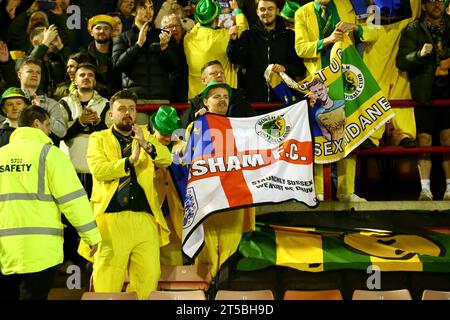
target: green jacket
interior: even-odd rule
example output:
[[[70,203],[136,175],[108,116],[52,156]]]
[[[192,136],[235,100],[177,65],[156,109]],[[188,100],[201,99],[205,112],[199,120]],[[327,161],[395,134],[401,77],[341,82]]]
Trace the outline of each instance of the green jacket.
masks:
[[[435,51],[424,57],[420,57],[420,51],[425,43],[433,43],[432,37],[426,25],[425,21],[421,20],[416,20],[408,25],[403,31],[399,43],[399,50],[396,59],[396,64],[399,69],[407,72],[410,84],[412,98],[419,103],[430,104],[431,100],[431,93],[437,65],[437,59]],[[450,17],[445,16],[446,33],[445,31],[443,40],[444,44],[450,45]],[[449,57],[448,47],[446,55],[440,59],[444,59]]]

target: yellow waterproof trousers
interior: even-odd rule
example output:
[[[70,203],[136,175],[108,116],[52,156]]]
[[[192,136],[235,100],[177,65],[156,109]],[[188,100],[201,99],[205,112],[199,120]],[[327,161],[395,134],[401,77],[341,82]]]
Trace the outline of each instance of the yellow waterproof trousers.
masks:
[[[337,162],[337,173],[338,177],[337,190],[337,199],[345,195],[355,193],[355,186],[356,164],[356,155],[349,154],[346,158],[342,159]],[[314,164],[314,178],[315,184],[316,194],[324,195],[324,184],[323,169],[323,165],[319,164]]]
[[[147,299],[151,291],[156,290],[160,275],[160,246],[157,225],[154,218],[151,214],[144,212],[138,212],[125,211],[117,213],[107,213],[97,216],[97,224],[102,237],[102,241],[97,252],[94,256],[93,281],[95,292],[120,292],[122,289],[127,269],[129,273],[129,284],[126,290],[129,292],[133,291],[137,292],[139,299],[143,300]]]
[[[160,258],[161,264],[166,265],[173,265],[171,266],[183,265],[183,258],[182,251],[181,240],[178,236],[175,230],[171,219],[166,218],[166,222],[170,231],[169,242],[170,243],[160,248]]]
[[[243,232],[247,232],[254,229],[255,212],[255,208],[248,208],[235,210],[214,214],[206,219],[203,223],[205,238],[205,243],[195,262],[197,264],[209,264],[211,268],[211,276],[215,277],[222,265],[231,255],[235,253],[238,248]]]

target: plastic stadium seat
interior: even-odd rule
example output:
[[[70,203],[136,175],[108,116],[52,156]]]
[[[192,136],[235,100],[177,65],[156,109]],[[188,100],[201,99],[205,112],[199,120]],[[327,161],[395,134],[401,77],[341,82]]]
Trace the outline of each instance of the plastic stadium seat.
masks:
[[[78,289],[58,288],[52,288],[50,291],[47,299],[50,300],[80,300],[82,296],[85,291],[84,289]]]
[[[401,289],[399,290],[380,291],[366,290],[355,290],[353,293],[352,300],[412,300],[411,294],[408,289]]]
[[[126,272],[124,282],[122,289],[122,292],[125,292],[129,283],[129,274],[127,270]],[[90,279],[89,283],[89,287],[88,291],[91,292],[95,292],[95,290],[93,282],[93,275],[92,273]]]
[[[428,290],[424,290],[422,296],[422,300],[450,300],[450,292],[448,291],[442,291]]]
[[[264,290],[244,291],[222,290],[218,290],[215,297],[215,300],[275,300],[273,294],[271,290]]]
[[[205,292],[202,290],[189,290],[187,291],[154,291],[149,295],[148,300],[207,300]]]
[[[138,300],[138,297],[136,292],[114,292],[110,293],[96,292],[85,292],[82,297],[81,300]]]
[[[208,265],[204,264],[198,265],[172,266],[165,265],[161,265],[161,274],[158,286],[158,290],[201,290],[206,291],[210,288],[211,278],[210,269]]]
[[[336,289],[330,290],[307,291],[293,290],[289,290],[285,291],[284,295],[283,300],[343,300],[340,290]]]

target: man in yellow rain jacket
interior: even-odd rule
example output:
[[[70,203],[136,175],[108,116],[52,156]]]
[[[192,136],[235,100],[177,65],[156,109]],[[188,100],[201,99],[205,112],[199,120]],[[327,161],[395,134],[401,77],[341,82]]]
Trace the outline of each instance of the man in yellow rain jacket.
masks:
[[[248,28],[248,24],[244,15],[237,5],[237,0],[230,1],[231,7],[236,18],[236,26],[231,27],[229,30],[222,28],[217,28],[218,18],[221,12],[221,8],[217,1],[211,0],[201,0],[196,7],[195,18],[197,23],[191,31],[187,33],[184,39],[184,48],[189,71],[188,80],[189,85],[188,98],[192,99],[203,91],[204,87],[201,80],[201,72],[203,65],[207,62],[214,60],[218,60],[223,67],[226,77],[226,81],[232,88],[237,88],[237,66],[232,64],[227,57],[227,47],[232,33],[234,38]]]
[[[90,137],[87,155],[88,164],[94,180],[91,200],[103,241],[94,257],[93,278],[94,290],[98,292],[121,292],[127,269],[129,274],[129,284],[126,291],[136,291],[140,299],[147,299],[151,291],[155,290],[160,276],[160,247],[169,243],[169,231],[158,201],[158,197],[154,184],[155,166],[169,166],[173,160],[171,154],[146,128],[135,125],[137,96],[130,91],[124,90],[116,93],[110,100],[111,110],[109,114],[113,123],[112,128],[93,133]]]
[[[19,119],[19,127],[12,133],[9,144],[0,149],[0,267],[4,282],[12,281],[17,283],[20,288],[19,299],[46,299],[51,288],[57,265],[63,262],[63,225],[61,221],[61,211],[66,216],[85,242],[91,246],[91,256],[95,251],[101,239],[85,192],[68,157],[57,147],[52,146],[52,140],[47,136],[50,134],[49,113],[40,107],[33,106],[23,110]],[[16,292],[14,287],[12,292],[3,292],[7,299],[14,299]]]
[[[369,41],[376,36],[372,30],[354,24],[354,14],[352,15],[352,7],[350,1],[319,0],[315,0],[306,4],[296,11],[295,18],[295,48],[298,56],[304,59],[304,63],[307,70],[307,74],[311,75],[330,64],[329,59],[331,49],[333,44],[343,39],[343,34],[349,32],[363,41]],[[356,156],[350,155],[345,158],[337,162],[338,185],[337,186],[337,198],[341,201],[356,202],[367,201],[355,194]],[[314,165],[314,176],[316,188],[316,192],[319,200],[323,200],[324,191],[323,182],[323,165]]]
[[[170,243],[161,248],[161,264],[168,265],[183,265],[183,259],[181,245],[183,220],[184,218],[184,207],[182,203],[170,172],[166,167],[155,168],[155,180],[154,184],[158,195],[161,208],[166,218],[166,221],[170,230]],[[177,114],[176,109],[170,106],[161,106],[156,113],[153,114],[150,120],[149,130],[158,140],[162,144],[166,146],[171,150],[183,147],[186,143],[172,134],[182,127],[181,121]]]
[[[403,29],[411,22],[417,19],[421,13],[421,0],[411,0],[410,3],[412,16],[408,18],[403,19],[394,23],[374,27],[376,34],[376,41],[366,42],[363,56],[364,61],[381,88],[385,96],[390,100],[411,100],[410,85],[406,73],[398,69],[396,65],[396,58],[399,47],[400,36]],[[407,147],[412,147],[416,146],[416,129],[414,113],[414,108],[395,108],[396,116],[390,121],[394,130],[392,136],[392,144]],[[385,126],[378,129],[370,138],[373,144],[377,146],[385,131]]]

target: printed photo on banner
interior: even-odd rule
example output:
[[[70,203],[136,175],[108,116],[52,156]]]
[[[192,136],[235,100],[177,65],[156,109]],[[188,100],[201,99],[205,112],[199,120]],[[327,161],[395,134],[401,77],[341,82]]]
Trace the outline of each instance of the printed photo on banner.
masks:
[[[269,84],[281,100],[286,104],[294,103],[290,89],[294,89],[306,94],[310,102],[309,117],[314,140],[315,163],[332,163],[345,157],[379,128],[396,115],[383,93],[348,36],[345,36],[343,41],[335,43],[330,53],[330,65],[322,69],[300,82],[296,82],[283,73],[277,74],[271,71],[271,65],[267,69],[265,75]]]

